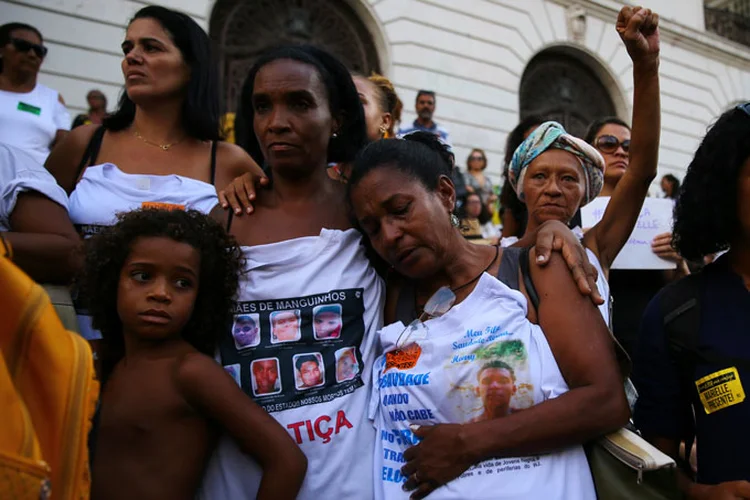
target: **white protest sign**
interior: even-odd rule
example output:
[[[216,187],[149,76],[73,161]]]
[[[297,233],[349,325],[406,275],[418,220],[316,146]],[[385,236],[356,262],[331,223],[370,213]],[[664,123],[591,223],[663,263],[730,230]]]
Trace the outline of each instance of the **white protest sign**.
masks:
[[[677,267],[675,263],[661,258],[654,254],[651,248],[651,243],[657,235],[672,231],[672,223],[673,201],[669,199],[646,198],[634,229],[627,242],[620,252],[612,265],[612,269],[637,269],[646,270],[673,269]],[[581,209],[582,224],[584,229],[591,228],[600,221],[610,200],[610,197],[599,197]]]

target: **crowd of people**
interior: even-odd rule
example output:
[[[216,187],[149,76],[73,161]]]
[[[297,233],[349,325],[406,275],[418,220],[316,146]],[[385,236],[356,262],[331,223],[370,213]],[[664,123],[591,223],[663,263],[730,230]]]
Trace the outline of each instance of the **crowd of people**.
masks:
[[[354,73],[329,52],[310,45],[281,46],[261,53],[248,72],[233,114],[220,113],[218,70],[207,34],[189,16],[162,6],[139,9],[128,25],[121,44],[124,91],[111,114],[102,91],[88,92],[88,111],[71,121],[61,95],[36,81],[47,51],[40,31],[27,24],[0,25],[0,271],[42,285],[58,316],[44,323],[46,350],[30,350],[28,363],[43,372],[57,342],[67,342],[63,327],[89,346],[66,363],[91,369],[57,382],[54,390],[17,368],[18,345],[32,345],[29,314],[0,324],[0,394],[21,409],[0,438],[0,481],[29,497],[62,491],[96,499],[391,498],[604,499],[588,447],[598,439],[626,427],[639,433],[677,464],[666,491],[694,499],[750,498],[748,411],[742,381],[750,371],[750,344],[745,333],[750,322],[750,102],[729,109],[710,127],[681,182],[671,173],[660,180],[663,192],[674,204],[674,228],[645,244],[672,269],[647,271],[616,268],[615,261],[630,240],[657,172],[660,132],[659,17],[648,9],[623,6],[614,24],[632,62],[634,94],[631,121],[601,116],[580,139],[544,116],[527,117],[506,137],[503,187],[491,182],[484,150],[472,148],[463,170],[456,162],[448,131],[434,120],[437,94],[426,89],[417,92],[414,123],[400,125],[403,104],[387,77]],[[64,449],[79,450],[76,468],[61,450],[63,440],[48,438],[55,421],[79,423]],[[0,299],[0,317],[21,313],[25,295],[8,286],[13,301]],[[585,224],[581,208],[596,201],[604,207],[597,223]],[[70,394],[70,405],[45,403]]]

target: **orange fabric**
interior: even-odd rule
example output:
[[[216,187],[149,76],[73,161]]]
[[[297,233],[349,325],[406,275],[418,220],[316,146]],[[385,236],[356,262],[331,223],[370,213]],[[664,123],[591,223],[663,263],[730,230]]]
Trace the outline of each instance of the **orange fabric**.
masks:
[[[56,500],[87,499],[89,495],[89,481],[87,439],[98,393],[98,385],[95,381],[91,351],[86,341],[81,337],[64,329],[43,289],[6,258],[0,257],[0,349],[2,356],[0,367],[0,400],[3,416],[3,424],[0,428],[0,456],[14,458],[34,464],[45,463],[49,466],[52,491],[51,498]],[[23,479],[19,471],[18,480]]]

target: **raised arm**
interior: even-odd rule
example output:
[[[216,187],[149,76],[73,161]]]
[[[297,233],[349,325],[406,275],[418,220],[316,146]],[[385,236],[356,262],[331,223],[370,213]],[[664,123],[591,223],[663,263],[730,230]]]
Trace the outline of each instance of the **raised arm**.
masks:
[[[633,64],[634,98],[632,124],[632,134],[629,167],[616,186],[601,221],[585,235],[586,246],[596,252],[603,267],[607,271],[633,231],[649,188],[657,172],[660,127],[659,44],[658,15],[639,7],[623,7],[618,16],[616,28],[626,47]]]
[[[276,500],[295,499],[305,476],[307,465],[306,458],[285,429],[241,390],[233,379],[210,357],[198,353],[188,355],[182,360],[176,374],[177,384],[188,403],[198,411],[212,420],[235,439],[242,451],[255,459],[264,470],[257,499]]]
[[[610,336],[602,317],[590,300],[579,293],[562,258],[554,252],[546,267],[531,263],[531,276],[540,298],[539,321],[562,374],[570,390],[560,396],[503,418],[461,425],[452,424],[422,427],[414,432],[423,441],[406,451],[403,456],[408,462],[402,469],[403,476],[410,477],[405,486],[416,487],[412,479],[415,472],[421,482],[414,498],[421,498],[435,488],[457,477],[472,465],[491,458],[515,457],[551,452],[568,446],[579,445],[622,426],[628,421],[629,411]],[[536,254],[533,250],[531,256],[532,263]]]

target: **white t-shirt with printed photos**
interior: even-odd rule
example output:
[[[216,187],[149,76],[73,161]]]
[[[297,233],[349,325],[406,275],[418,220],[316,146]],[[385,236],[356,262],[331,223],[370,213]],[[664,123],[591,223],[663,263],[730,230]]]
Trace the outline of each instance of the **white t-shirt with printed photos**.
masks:
[[[319,236],[298,238],[278,243],[243,248],[246,264],[241,275],[233,325],[258,325],[258,341],[242,337],[237,341],[236,327],[223,338],[220,347],[221,362],[249,396],[265,409],[286,429],[308,458],[308,472],[298,499],[343,498],[372,499],[373,492],[372,460],[376,437],[374,428],[367,417],[372,365],[375,358],[375,334],[382,326],[385,285],[367,260],[359,232],[323,229]],[[261,477],[261,468],[249,457],[245,456],[231,439],[223,437],[209,465],[199,497],[212,500],[255,498]]]

